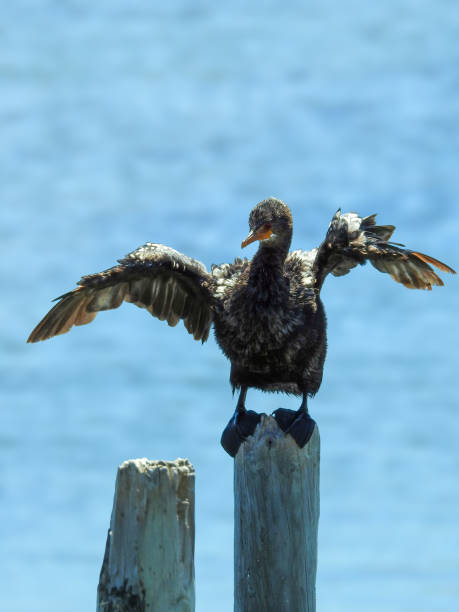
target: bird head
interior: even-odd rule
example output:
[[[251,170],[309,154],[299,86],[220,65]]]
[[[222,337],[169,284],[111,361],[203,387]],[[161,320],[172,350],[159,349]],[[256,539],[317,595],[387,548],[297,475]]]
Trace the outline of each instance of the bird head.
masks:
[[[257,204],[252,210],[249,217],[249,225],[250,231],[248,235],[241,245],[242,248],[257,240],[261,241],[266,246],[275,246],[290,240],[292,231],[292,216],[289,207],[278,199],[271,197]]]

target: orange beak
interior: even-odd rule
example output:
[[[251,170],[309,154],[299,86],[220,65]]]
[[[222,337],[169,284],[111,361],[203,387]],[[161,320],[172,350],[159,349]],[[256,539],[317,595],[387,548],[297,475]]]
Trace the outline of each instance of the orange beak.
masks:
[[[257,240],[264,240],[268,238],[272,235],[272,228],[266,229],[264,225],[254,231],[251,231],[244,241],[241,244],[241,248],[245,248],[249,244]]]

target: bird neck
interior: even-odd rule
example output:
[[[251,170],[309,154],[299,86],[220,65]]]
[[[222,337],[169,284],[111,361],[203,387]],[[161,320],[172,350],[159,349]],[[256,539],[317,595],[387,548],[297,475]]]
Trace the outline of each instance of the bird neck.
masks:
[[[259,248],[252,261],[250,273],[249,284],[256,289],[259,295],[270,294],[273,289],[284,283],[284,263],[288,253],[290,241],[286,243],[269,246],[261,242]]]

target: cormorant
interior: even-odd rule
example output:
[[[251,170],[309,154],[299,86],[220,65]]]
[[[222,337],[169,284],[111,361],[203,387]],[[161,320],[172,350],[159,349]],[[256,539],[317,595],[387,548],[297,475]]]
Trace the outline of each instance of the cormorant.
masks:
[[[375,224],[376,214],[362,218],[353,212],[343,214],[339,209],[332,219],[324,240],[319,247],[308,251],[297,250],[289,253],[292,234],[292,215],[286,204],[275,198],[269,198],[256,205],[250,213],[249,222],[250,233],[242,243],[242,248],[258,239],[259,248],[251,261],[239,258],[230,264],[213,265],[209,273],[202,263],[164,245],[148,243],[119,260],[119,264],[102,272],[82,277],[77,288],[57,298],[57,303],[31,332],[28,342],[34,342],[67,332],[72,326],[90,323],[99,311],[118,308],[124,300],[146,309],[153,315],[174,327],[181,318],[187,330],[197,340],[205,342],[213,323],[218,344],[231,363],[230,381],[233,389],[241,389],[236,409],[222,436],[222,445],[233,457],[246,437],[252,434],[261,416],[245,408],[247,388],[252,387],[267,391],[281,391],[303,397],[299,411],[279,409],[273,414],[281,428],[291,434],[299,446],[303,446],[311,435],[314,424],[307,411],[307,397],[315,394],[320,387],[326,351],[326,318],[319,292],[328,273],[338,276],[346,274],[354,267],[367,262],[409,288],[427,289],[444,284],[429,263],[444,272],[455,273],[453,269],[438,260],[390,241],[395,226]]]

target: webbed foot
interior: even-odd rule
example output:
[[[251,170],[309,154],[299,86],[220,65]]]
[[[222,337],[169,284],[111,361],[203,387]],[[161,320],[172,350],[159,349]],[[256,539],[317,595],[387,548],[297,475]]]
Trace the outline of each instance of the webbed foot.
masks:
[[[235,457],[241,444],[246,440],[248,436],[252,435],[261,419],[261,415],[253,411],[249,411],[237,409],[228,423],[222,434],[221,440],[221,444],[224,449],[230,456]]]
[[[297,444],[299,448],[303,448],[311,437],[315,426],[315,422],[310,416],[306,409],[301,408],[297,411],[281,408],[280,408],[272,413],[272,415],[281,430],[291,435]]]

